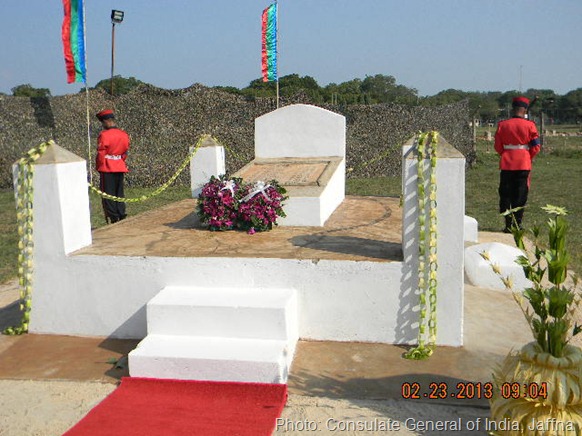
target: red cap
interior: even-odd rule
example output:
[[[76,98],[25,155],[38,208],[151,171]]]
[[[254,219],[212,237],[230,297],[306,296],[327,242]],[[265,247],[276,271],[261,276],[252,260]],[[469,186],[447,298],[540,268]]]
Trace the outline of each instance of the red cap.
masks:
[[[521,96],[517,97],[514,97],[512,101],[512,105],[514,106],[528,108],[530,103],[530,101],[528,98]]]
[[[113,110],[109,109],[105,109],[107,110],[103,110],[96,114],[96,116],[100,121],[111,118],[114,118],[114,114]]]

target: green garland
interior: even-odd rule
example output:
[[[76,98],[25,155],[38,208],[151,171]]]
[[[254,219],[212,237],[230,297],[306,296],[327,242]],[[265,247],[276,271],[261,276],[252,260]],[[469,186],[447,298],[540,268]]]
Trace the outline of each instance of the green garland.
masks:
[[[437,294],[437,270],[438,266],[437,249],[437,225],[436,192],[437,188],[436,171],[436,149],[438,141],[438,132],[419,133],[417,148],[417,178],[418,188],[417,192],[419,220],[419,251],[418,274],[419,304],[419,322],[418,345],[404,354],[405,359],[422,360],[427,358],[433,353],[436,343],[437,322],[436,318]],[[427,187],[425,173],[425,160],[429,158],[429,178]],[[426,237],[428,229],[428,242]]]
[[[20,292],[20,309],[22,317],[19,325],[6,328],[3,333],[7,335],[18,335],[28,332],[32,299],[33,261],[34,248],[33,231],[33,187],[34,163],[46,150],[49,146],[56,144],[51,140],[31,149],[17,162],[18,172],[15,184],[18,234],[19,238],[18,246],[19,250],[18,259],[18,273]],[[187,166],[200,147],[204,140],[210,137],[210,135],[203,135],[183,162],[174,175],[170,177],[168,181],[151,193],[137,198],[121,198],[104,193],[93,186],[89,182],[89,188],[104,198],[126,202],[138,202],[147,200],[161,193],[171,185]]]
[[[33,199],[34,193],[33,188],[34,162],[41,157],[49,146],[54,144],[53,140],[41,144],[29,150],[17,163],[17,176],[15,182],[16,209],[18,240],[18,276],[20,291],[20,310],[22,314],[21,321],[19,325],[6,328],[3,333],[9,335],[19,335],[27,332],[30,319],[33,275],[33,255],[34,251],[33,228]]]

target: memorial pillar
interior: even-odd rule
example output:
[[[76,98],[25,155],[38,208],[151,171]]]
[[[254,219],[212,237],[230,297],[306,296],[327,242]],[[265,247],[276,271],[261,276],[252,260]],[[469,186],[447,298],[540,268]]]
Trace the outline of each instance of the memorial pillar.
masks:
[[[225,154],[224,147],[216,142],[210,137],[206,137],[203,141],[198,150],[191,160],[190,163],[191,187],[192,197],[197,198],[201,191],[203,186],[207,183],[212,176],[216,176],[224,175],[226,171],[225,160]]]
[[[437,311],[437,343],[442,345],[461,346],[463,341],[464,254],[465,173],[465,157],[439,135],[436,170],[437,184],[437,260],[438,264]],[[416,140],[412,139],[403,146],[403,202],[402,243],[405,274],[404,275],[402,295],[415,295],[410,301],[413,306],[418,306],[418,292],[419,220],[418,216]],[[418,318],[418,311],[410,310],[413,324]]]

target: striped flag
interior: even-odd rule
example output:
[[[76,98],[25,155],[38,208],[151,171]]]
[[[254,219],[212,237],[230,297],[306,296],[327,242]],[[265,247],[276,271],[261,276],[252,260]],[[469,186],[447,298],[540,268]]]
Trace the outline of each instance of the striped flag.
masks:
[[[265,9],[262,14],[262,73],[263,81],[265,82],[278,80],[277,73],[277,3],[274,3]]]
[[[62,0],[64,11],[64,18],[62,26],[62,35],[65,63],[67,75],[67,83],[80,82],[86,82],[85,48],[84,33],[84,29],[83,0]]]

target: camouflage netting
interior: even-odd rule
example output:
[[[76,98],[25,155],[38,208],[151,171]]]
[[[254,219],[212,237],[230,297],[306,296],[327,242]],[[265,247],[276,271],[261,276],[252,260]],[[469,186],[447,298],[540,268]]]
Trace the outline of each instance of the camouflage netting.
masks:
[[[276,109],[274,99],[249,99],[199,85],[194,85],[186,89],[169,91],[149,86],[143,86],[113,100],[104,91],[90,91],[91,153],[93,161],[96,150],[96,139],[100,130],[100,124],[94,114],[105,108],[113,108],[116,112],[119,126],[131,134],[132,144],[128,162],[131,172],[128,176],[128,183],[135,186],[151,187],[158,186],[172,175],[186,156],[190,146],[194,145],[202,134],[211,134],[227,147],[227,167],[230,172],[237,170],[252,159],[254,152],[254,118]],[[467,101],[456,104],[438,107],[410,107],[394,105],[352,105],[343,107],[327,105],[321,107],[347,116],[347,167],[352,169],[350,177],[368,177],[401,174],[400,145],[420,130],[436,129],[454,146],[466,156],[469,163],[473,161]],[[0,188],[12,188],[11,166],[26,150],[52,138],[62,147],[87,159],[86,97],[84,93],[70,95],[47,98],[0,97]],[[300,94],[292,99],[281,101],[281,105],[310,102]],[[186,170],[178,179],[177,184],[189,185],[189,174]],[[369,164],[381,154],[382,158]]]

